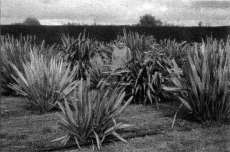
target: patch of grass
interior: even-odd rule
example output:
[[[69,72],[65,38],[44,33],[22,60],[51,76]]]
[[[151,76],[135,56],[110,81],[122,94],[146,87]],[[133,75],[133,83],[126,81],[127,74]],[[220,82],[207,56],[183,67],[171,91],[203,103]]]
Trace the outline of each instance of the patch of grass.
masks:
[[[52,128],[48,127],[46,127],[42,129],[42,134],[47,134],[52,132]]]
[[[164,115],[165,111],[167,114],[169,110],[175,110],[168,106],[164,106],[160,104],[160,111],[156,110],[153,106],[133,105],[128,106],[118,119],[129,124],[134,124],[135,127],[125,129],[126,131],[133,130],[130,134],[134,134],[139,133],[134,129],[143,130],[147,132],[154,131],[161,129],[162,133],[149,136],[127,139],[129,144],[118,142],[113,142],[108,144],[104,144],[101,150],[103,152],[109,152],[126,151],[130,152],[137,151],[143,152],[150,151],[175,151],[170,146],[172,143],[177,150],[180,146],[180,150],[198,151],[202,151],[200,150],[215,152],[217,151],[224,152],[228,151],[228,146],[230,143],[230,138],[229,125],[214,126],[210,127],[200,125],[200,124],[179,119],[176,123],[174,129],[170,129],[172,118],[166,118]],[[26,115],[18,115],[16,118],[15,115],[5,118],[1,118],[1,126],[0,133],[4,137],[7,132],[9,136],[18,135],[26,135],[28,138],[21,138],[21,140],[5,140],[6,138],[0,138],[1,150],[5,152],[16,151],[22,152],[41,151],[47,148],[63,148],[60,150],[56,149],[56,152],[77,152],[75,151],[84,152],[90,152],[93,150],[92,146],[82,147],[82,150],[72,149],[63,149],[64,146],[59,143],[50,143],[54,139],[62,136],[66,134],[61,130],[56,130],[57,126],[56,122],[59,120],[55,113],[47,113],[49,114],[37,115],[32,114]],[[20,102],[12,102],[18,98],[11,98],[5,102],[13,107],[18,108],[11,105],[17,103],[17,107]],[[51,128],[52,132],[43,134],[43,129]],[[186,144],[193,140],[197,141],[190,144]],[[123,137],[127,134],[121,133]],[[12,108],[8,110],[16,111]],[[192,128],[189,130],[183,128],[185,128]]]
[[[17,140],[15,141],[20,140],[25,140],[27,137],[27,135],[8,135],[5,137],[9,140]]]
[[[0,138],[6,138],[7,137],[7,133],[0,133]]]

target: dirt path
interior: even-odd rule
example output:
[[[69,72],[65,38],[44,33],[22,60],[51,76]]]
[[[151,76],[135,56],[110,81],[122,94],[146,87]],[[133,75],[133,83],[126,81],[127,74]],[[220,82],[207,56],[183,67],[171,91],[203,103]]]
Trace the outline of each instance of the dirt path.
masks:
[[[121,151],[128,152],[135,151],[139,152],[158,151],[206,151],[217,152],[215,151],[225,152],[230,151],[230,125],[205,128],[198,124],[189,122],[182,120],[178,120],[174,129],[170,129],[172,118],[170,117],[166,117],[166,115],[170,115],[170,108],[163,105],[161,107],[161,111],[157,111],[154,107],[148,106],[144,106],[130,105],[120,119],[135,126],[131,130],[140,130],[137,132],[130,132],[130,130],[126,130],[122,136],[128,137],[131,135],[141,135],[141,132],[152,133],[148,136],[135,137],[128,139],[129,144],[125,144],[120,142],[111,143],[104,145],[102,151],[106,152],[108,151],[112,152]],[[22,109],[25,102],[22,98],[5,98],[1,103],[0,107],[1,113],[0,136],[0,146],[2,152],[13,152],[17,151],[26,152],[38,151],[50,149],[56,149],[56,152],[61,152],[63,151],[70,152],[77,151],[72,148],[66,149],[59,143],[51,143],[50,141],[63,135],[63,132],[59,131],[56,124],[58,119],[55,112],[41,115]],[[94,149],[92,145],[81,150],[89,152]],[[4,110],[8,112],[2,112]]]

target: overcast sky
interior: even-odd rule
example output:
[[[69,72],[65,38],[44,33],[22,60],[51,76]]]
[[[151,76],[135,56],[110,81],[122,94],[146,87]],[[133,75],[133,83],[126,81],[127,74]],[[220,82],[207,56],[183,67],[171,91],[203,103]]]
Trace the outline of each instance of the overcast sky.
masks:
[[[162,21],[178,25],[197,25],[200,20],[205,24],[214,25],[230,25],[230,0],[1,0],[1,24],[8,24],[22,22],[25,18],[30,16],[38,18],[42,24],[47,24],[58,25],[70,22],[70,23],[91,24],[95,22],[98,24],[134,24],[138,22],[140,16],[146,14],[151,14]]]

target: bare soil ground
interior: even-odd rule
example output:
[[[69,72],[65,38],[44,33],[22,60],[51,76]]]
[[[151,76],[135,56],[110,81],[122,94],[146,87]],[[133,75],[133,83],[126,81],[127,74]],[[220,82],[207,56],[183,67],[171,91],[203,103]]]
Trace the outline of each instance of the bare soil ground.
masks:
[[[176,152],[230,152],[230,124],[205,126],[194,122],[178,119],[173,129],[171,128],[173,109],[172,107],[162,103],[160,110],[156,110],[153,106],[130,105],[123,114],[120,119],[135,126],[120,133],[128,140],[128,144],[120,142],[116,142],[106,143],[101,150],[103,152]],[[44,151],[67,152],[74,152],[78,151],[89,152],[96,150],[95,146],[91,145],[83,147],[80,151],[71,145],[64,146],[59,143],[53,143],[50,141],[65,134],[57,128],[57,117],[56,112],[41,114],[34,112],[25,109],[25,101],[23,98],[13,97],[2,97],[0,105],[0,115],[1,120],[0,127],[0,151],[5,152],[23,152]]]

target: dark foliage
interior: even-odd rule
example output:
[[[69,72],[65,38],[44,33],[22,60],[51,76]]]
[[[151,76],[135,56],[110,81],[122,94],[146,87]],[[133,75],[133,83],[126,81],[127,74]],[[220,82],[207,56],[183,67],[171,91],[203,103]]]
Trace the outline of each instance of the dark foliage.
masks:
[[[162,26],[163,23],[159,20],[155,18],[155,17],[150,14],[146,14],[146,15],[140,17],[139,25],[142,26],[150,26],[148,27],[157,26]]]
[[[95,39],[99,41],[109,42],[115,40],[116,40],[117,36],[122,34],[124,27],[127,31],[138,32],[139,34],[152,35],[158,41],[164,39],[174,39],[177,41],[197,42],[201,42],[203,38],[206,39],[206,36],[210,36],[214,37],[218,39],[226,39],[230,32],[230,27],[175,27],[177,26],[172,27],[166,26],[168,27],[153,27],[131,26],[34,26],[12,25],[0,25],[1,30],[1,34],[4,35],[8,34],[12,35],[16,38],[21,35],[25,36],[26,35],[36,35],[39,41],[45,40],[47,44],[53,44],[59,42],[61,38],[62,34],[68,34],[72,37],[77,38],[79,34],[85,31],[89,37]]]
[[[132,103],[139,104],[151,104],[155,103],[158,108],[158,102],[163,101],[166,95],[163,89],[163,86],[166,82],[169,73],[168,73],[167,69],[171,67],[170,61],[167,57],[165,53],[160,50],[156,49],[155,48],[156,43],[153,37],[149,36],[149,37],[144,36],[137,33],[128,32],[128,33],[124,30],[123,36],[119,37],[119,41],[124,42],[130,50],[130,59],[122,66],[114,70],[108,78],[108,82],[113,84],[113,85],[117,83],[120,86],[124,88],[127,95],[127,97],[132,97]]]
[[[40,25],[40,23],[38,19],[33,17],[30,17],[26,18],[22,24],[25,25],[31,25],[35,26]]]

